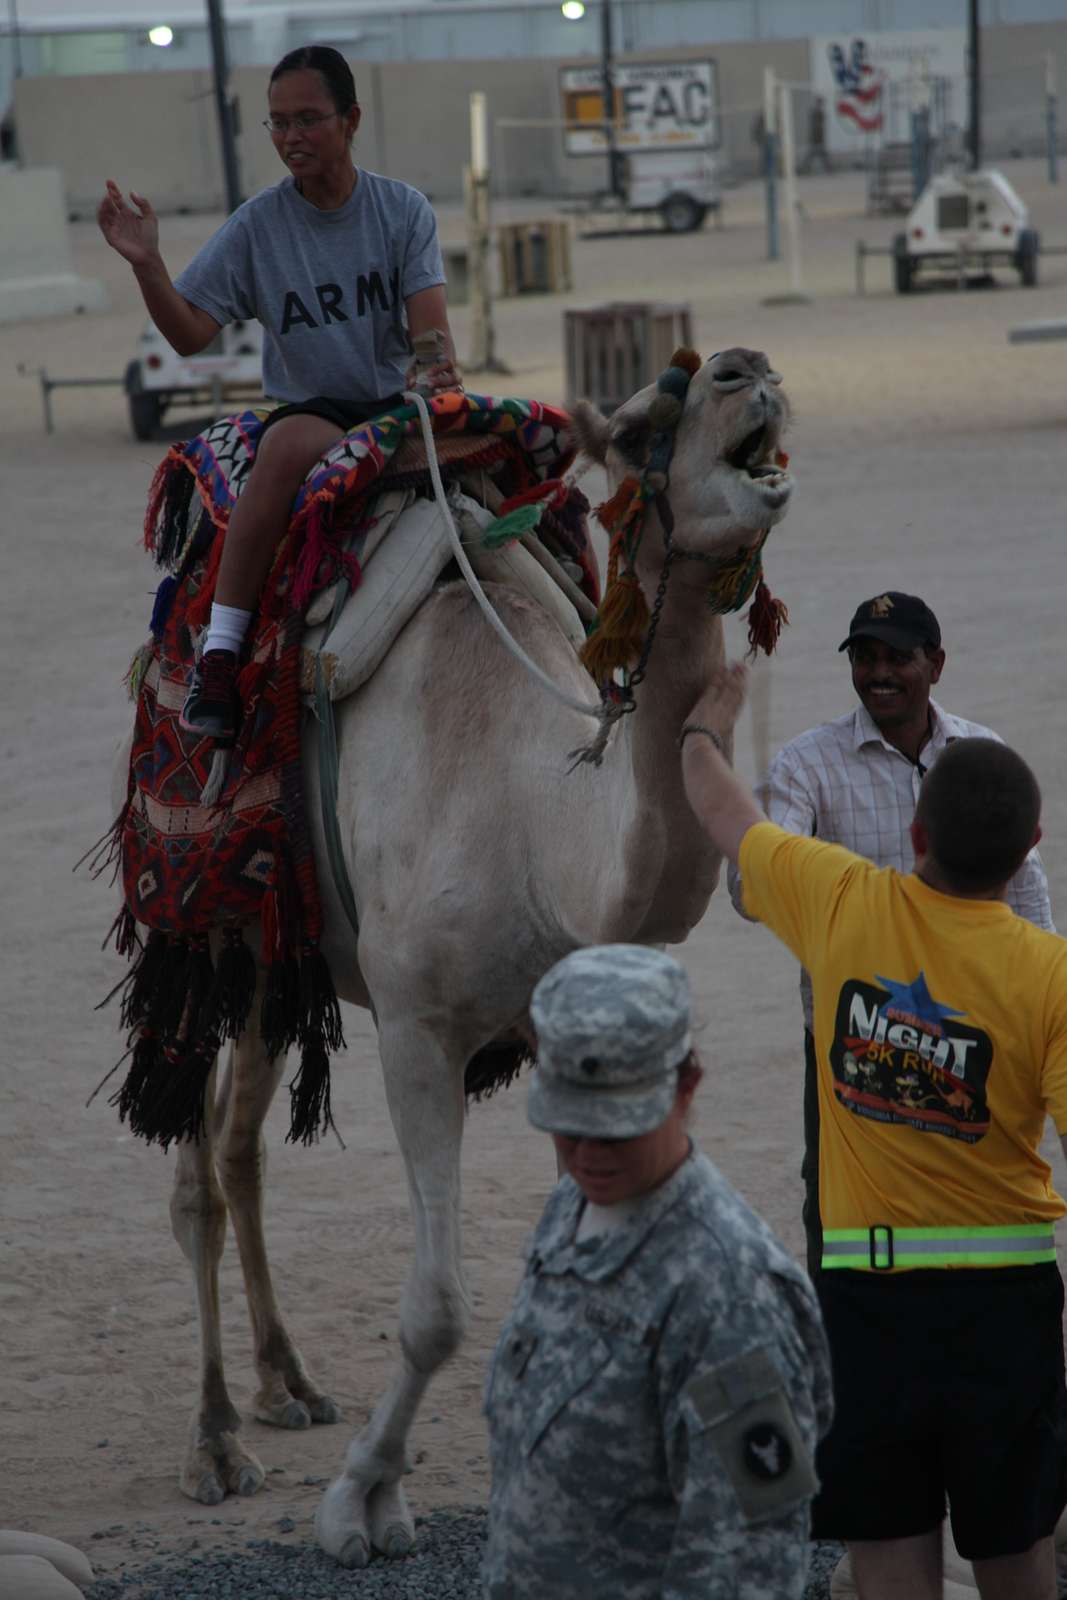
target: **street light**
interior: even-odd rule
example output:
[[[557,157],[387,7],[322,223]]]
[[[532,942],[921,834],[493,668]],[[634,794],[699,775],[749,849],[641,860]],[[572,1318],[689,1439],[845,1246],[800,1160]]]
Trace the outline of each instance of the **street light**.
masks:
[[[969,69],[968,122],[967,140],[972,170],[977,170],[981,165],[982,150],[981,127],[981,86],[980,23],[978,11],[978,0],[968,0],[968,65]]]
[[[171,46],[174,41],[174,34],[172,28],[167,25],[158,25],[153,27],[148,31],[147,38],[149,43],[156,47],[165,48]]]
[[[622,200],[623,188],[616,138],[614,79],[614,57],[611,0],[600,0],[601,18],[601,70],[604,125],[608,156],[609,193]],[[561,7],[563,16],[569,21],[581,20],[585,16],[586,7],[583,0],[563,0]]]

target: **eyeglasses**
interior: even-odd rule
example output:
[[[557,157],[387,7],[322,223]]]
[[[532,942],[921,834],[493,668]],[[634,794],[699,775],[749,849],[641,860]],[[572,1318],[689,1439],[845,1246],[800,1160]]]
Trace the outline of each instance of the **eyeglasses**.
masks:
[[[271,116],[264,120],[262,125],[272,135],[284,135],[291,126],[301,132],[310,130],[325,121],[344,114],[338,112],[323,114],[301,113],[292,118]]]

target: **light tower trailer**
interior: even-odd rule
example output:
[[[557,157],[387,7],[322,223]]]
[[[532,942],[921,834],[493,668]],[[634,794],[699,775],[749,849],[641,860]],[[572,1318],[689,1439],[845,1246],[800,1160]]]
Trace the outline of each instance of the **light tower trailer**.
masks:
[[[995,264],[1015,268],[1024,287],[1036,285],[1040,244],[1038,233],[1030,226],[1028,209],[1001,172],[989,168],[968,172],[945,172],[932,177],[908,216],[906,231],[896,234],[892,247],[895,288],[901,294],[912,292],[920,274],[938,273],[954,278],[962,287],[970,269],[989,276]]]

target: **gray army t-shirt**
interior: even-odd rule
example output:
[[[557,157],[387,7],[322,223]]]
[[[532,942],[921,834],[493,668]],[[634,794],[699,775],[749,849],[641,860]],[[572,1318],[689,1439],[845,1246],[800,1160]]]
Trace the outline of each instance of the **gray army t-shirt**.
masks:
[[[445,282],[434,214],[425,196],[407,184],[361,170],[351,197],[338,210],[323,211],[302,198],[291,175],[239,206],[174,282],[179,294],[221,323],[256,318],[264,327],[263,377],[265,394],[283,401],[301,401],[318,394],[350,400],[374,400],[400,392],[411,357],[403,303],[414,293]]]

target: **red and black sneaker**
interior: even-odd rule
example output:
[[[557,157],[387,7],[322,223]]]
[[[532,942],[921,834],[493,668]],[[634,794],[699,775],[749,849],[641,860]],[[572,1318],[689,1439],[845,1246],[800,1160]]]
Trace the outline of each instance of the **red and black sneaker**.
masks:
[[[240,721],[240,703],[236,687],[237,659],[230,651],[212,650],[204,655],[194,669],[189,692],[179,717],[179,725],[183,730],[223,744],[232,744],[236,737]]]

